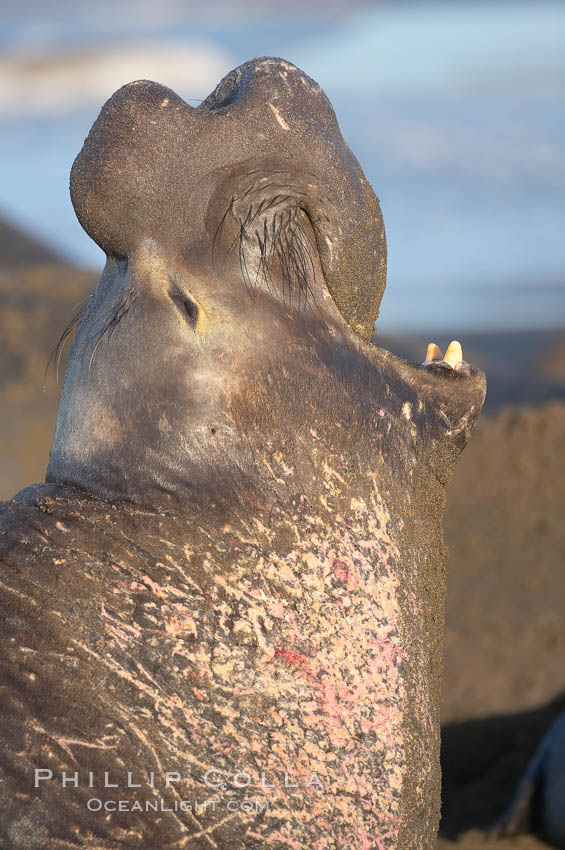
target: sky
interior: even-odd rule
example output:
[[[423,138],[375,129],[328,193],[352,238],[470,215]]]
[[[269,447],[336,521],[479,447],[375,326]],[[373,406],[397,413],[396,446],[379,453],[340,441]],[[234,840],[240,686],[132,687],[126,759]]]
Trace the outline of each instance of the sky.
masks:
[[[103,102],[123,83],[142,77],[156,79],[196,105],[230,69],[255,55],[280,55],[298,65],[320,83],[332,101],[344,135],[381,200],[389,248],[388,282],[378,326],[381,331],[435,329],[455,335],[466,329],[561,327],[565,318],[565,109],[565,4],[551,0],[466,0],[462,2],[312,2],[307,9],[295,2],[160,2],[59,2],[52,0],[0,0],[0,213],[35,232],[77,263],[100,268],[105,258],[78,226],[68,195],[68,176],[72,162]]]

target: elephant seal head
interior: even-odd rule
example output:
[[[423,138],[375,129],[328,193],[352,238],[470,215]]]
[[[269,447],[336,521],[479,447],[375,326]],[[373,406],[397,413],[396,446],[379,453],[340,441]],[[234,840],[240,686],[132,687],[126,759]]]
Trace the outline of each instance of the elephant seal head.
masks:
[[[180,503],[207,494],[211,499],[259,496],[266,489],[264,465],[257,458],[267,445],[299,466],[312,455],[300,435],[342,428],[334,438],[359,469],[382,454],[382,442],[388,434],[394,461],[384,461],[390,470],[403,463],[405,442],[417,440],[438,468],[450,465],[454,446],[468,433],[481,406],[484,387],[481,375],[457,375],[458,382],[424,372],[368,344],[385,286],[386,242],[379,202],[341,134],[331,105],[319,86],[295,66],[278,58],[253,59],[230,73],[201,105],[192,109],[170,89],[144,80],[124,86],[105,104],[71,170],[71,197],[82,227],[108,255],[105,270],[83,316],[73,346],[46,480],[71,485],[111,499],[160,504]],[[384,432],[379,412],[389,412],[401,433]],[[311,491],[316,492],[316,474],[311,473]]]

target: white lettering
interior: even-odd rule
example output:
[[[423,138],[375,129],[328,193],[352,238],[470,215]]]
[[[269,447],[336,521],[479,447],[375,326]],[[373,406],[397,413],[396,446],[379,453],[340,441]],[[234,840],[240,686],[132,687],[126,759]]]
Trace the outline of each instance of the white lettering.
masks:
[[[132,782],[132,772],[128,771],[128,787],[131,788],[140,788],[142,784],[136,784]]]
[[[271,788],[275,788],[274,784],[269,784],[266,779],[266,775],[263,771],[261,774],[261,787],[264,789]]]
[[[53,775],[52,771],[48,769],[35,769],[35,778],[34,787],[37,788],[40,781],[43,781],[47,779],[52,779]]]
[[[68,784],[72,784],[74,787],[78,787],[79,782],[78,779],[78,770],[69,776],[67,774],[64,770],[61,775],[62,777],[61,783],[63,787],[67,787]]]
[[[323,788],[323,785],[321,781],[318,776],[317,772],[312,772],[310,778],[306,784],[306,787],[311,787],[312,785],[316,785],[320,788]]]
[[[204,776],[204,780],[205,784],[209,787],[219,787],[222,783],[224,779],[220,778],[215,781],[210,778],[212,774],[217,776],[221,776],[216,769],[211,769],[206,772]]]

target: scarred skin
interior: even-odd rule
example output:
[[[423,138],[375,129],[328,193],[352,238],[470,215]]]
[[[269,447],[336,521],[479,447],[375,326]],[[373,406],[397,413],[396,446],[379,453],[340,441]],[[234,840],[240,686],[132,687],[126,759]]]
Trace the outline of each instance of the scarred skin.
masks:
[[[284,61],[263,58],[233,71],[197,110],[160,85],[144,82],[124,87],[105,106],[72,170],[71,193],[81,224],[108,254],[108,263],[75,337],[45,484],[29,488],[3,507],[0,519],[0,597],[2,601],[0,847],[27,848],[355,848],[362,850],[423,850],[434,845],[439,813],[439,700],[444,593],[442,518],[447,483],[484,400],[484,376],[476,370],[420,369],[366,342],[377,316],[385,278],[385,241],[378,202],[341,136],[330,104],[314,82]],[[125,801],[122,811],[90,811],[89,801]],[[201,804],[196,812],[183,811],[181,801]],[[78,782],[62,788],[62,770]],[[226,788],[214,786],[220,771]]]

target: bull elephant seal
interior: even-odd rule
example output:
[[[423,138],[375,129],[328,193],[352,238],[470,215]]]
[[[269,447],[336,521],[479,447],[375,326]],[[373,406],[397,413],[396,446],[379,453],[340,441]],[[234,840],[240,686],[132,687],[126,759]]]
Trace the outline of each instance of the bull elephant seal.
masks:
[[[2,568],[2,761],[0,845],[4,848],[124,848],[420,850],[434,845],[439,811],[439,704],[444,587],[441,521],[447,481],[484,401],[484,376],[461,362],[456,346],[430,357],[422,369],[368,343],[385,283],[385,236],[377,199],[340,134],[333,110],[320,88],[292,64],[265,57],[240,66],[195,110],[163,86],[143,81],[122,87],[104,107],[72,169],[71,194],[81,224],[109,258],[74,340],[46,479],[3,506],[0,557]]]

